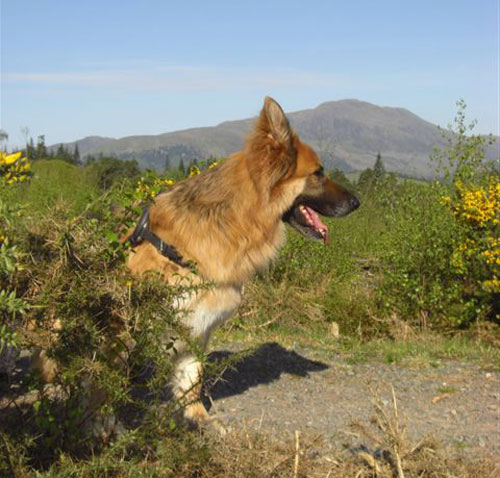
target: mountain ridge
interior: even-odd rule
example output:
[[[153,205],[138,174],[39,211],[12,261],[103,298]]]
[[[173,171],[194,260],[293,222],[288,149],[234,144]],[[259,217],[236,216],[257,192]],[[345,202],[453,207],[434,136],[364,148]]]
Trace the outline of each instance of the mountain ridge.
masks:
[[[399,107],[381,106],[355,99],[322,102],[317,107],[286,113],[291,123],[301,138],[315,148],[322,157],[327,168],[337,167],[345,171],[361,170],[373,166],[377,153],[381,154],[387,170],[418,177],[430,177],[434,173],[429,163],[429,156],[435,147],[443,144],[442,136],[437,126],[421,118],[409,110]],[[65,143],[66,148],[74,148],[77,143],[81,156],[111,155],[123,159],[137,159],[142,167],[163,170],[167,162],[172,167],[177,166],[182,158],[186,164],[193,159],[202,159],[210,156],[223,157],[243,148],[245,138],[256,118],[246,118],[239,120],[224,121],[214,126],[196,127],[153,135],[132,135],[117,139],[97,136],[86,137],[71,143]]]

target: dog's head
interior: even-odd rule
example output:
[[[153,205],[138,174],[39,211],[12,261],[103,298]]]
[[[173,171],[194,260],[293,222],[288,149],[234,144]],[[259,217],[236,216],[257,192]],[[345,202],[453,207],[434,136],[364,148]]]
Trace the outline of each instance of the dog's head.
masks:
[[[280,105],[270,97],[266,97],[265,102],[254,131],[250,137],[247,145],[252,157],[251,167],[267,179],[266,186],[270,200],[279,205],[283,221],[289,224],[306,237],[326,243],[330,240],[328,228],[318,216],[335,217],[345,216],[358,208],[360,204],[357,198],[341,186],[335,183],[325,175],[324,169],[318,156],[311,147],[301,142],[291,127]]]

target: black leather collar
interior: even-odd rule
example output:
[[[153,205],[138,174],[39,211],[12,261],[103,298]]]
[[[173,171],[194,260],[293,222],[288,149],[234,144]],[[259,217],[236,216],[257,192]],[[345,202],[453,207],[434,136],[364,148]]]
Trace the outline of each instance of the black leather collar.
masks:
[[[193,263],[184,261],[183,257],[177,251],[174,246],[167,244],[155,234],[149,230],[150,217],[149,216],[149,206],[144,209],[144,210],[132,234],[126,240],[133,248],[145,241],[150,242],[161,254],[180,266],[186,268],[192,268],[194,267]]]

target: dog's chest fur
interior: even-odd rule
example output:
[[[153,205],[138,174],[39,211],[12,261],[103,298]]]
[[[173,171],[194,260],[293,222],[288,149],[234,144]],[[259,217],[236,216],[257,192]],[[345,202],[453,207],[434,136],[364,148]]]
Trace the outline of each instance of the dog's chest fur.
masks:
[[[205,347],[213,330],[233,315],[241,302],[242,294],[242,285],[230,285],[218,286],[216,285],[205,290],[194,292],[187,292],[175,299],[174,306],[177,310],[179,319],[190,331],[192,337],[198,339],[203,347]]]

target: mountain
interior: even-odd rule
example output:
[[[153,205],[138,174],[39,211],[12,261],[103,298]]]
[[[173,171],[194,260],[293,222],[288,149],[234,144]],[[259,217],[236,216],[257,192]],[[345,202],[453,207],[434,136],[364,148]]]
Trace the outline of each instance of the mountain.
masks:
[[[286,114],[300,137],[316,149],[323,158],[327,168],[336,167],[345,171],[361,170],[373,166],[376,156],[380,152],[386,169],[412,176],[428,177],[433,173],[428,158],[434,147],[443,144],[438,127],[420,118],[406,109],[380,106],[353,99],[324,102],[315,108]],[[214,127],[194,128],[157,135],[130,136],[118,139],[98,137],[88,137],[66,145],[71,151],[77,143],[81,157],[103,154],[116,156],[121,159],[137,159],[142,167],[164,170],[167,157],[171,167],[176,166],[182,158],[186,165],[192,158],[201,159],[211,156],[222,157],[241,149],[246,135],[251,130],[254,119],[224,122]]]

